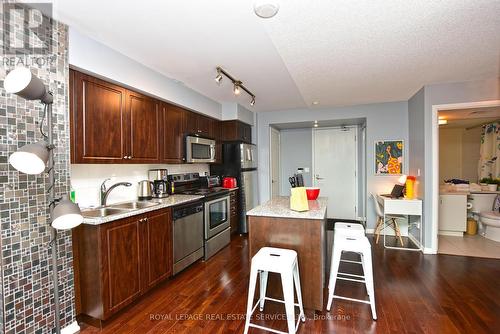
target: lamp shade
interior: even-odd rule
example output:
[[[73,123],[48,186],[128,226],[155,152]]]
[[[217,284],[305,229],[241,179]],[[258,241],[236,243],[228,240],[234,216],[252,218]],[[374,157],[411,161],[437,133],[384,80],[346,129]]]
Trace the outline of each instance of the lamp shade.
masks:
[[[83,222],[83,217],[80,210],[79,206],[67,199],[63,199],[56,205],[52,213],[52,227],[56,229],[61,230],[71,229],[79,225]]]
[[[51,94],[49,94],[44,83],[39,78],[32,74],[28,68],[22,67],[18,67],[7,74],[7,75],[4,81],[4,87],[7,92],[15,94],[27,100],[40,100],[44,103],[49,104],[53,102],[53,98]]]
[[[17,170],[24,173],[29,174],[39,174],[43,172],[46,168],[46,164],[49,158],[49,150],[47,147],[47,143],[43,141],[35,143],[26,145],[22,147],[9,156],[9,163]]]

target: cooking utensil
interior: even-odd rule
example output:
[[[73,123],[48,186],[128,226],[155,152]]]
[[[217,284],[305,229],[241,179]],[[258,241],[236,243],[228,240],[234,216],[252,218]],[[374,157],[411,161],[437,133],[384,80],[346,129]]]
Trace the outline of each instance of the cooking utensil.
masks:
[[[304,185],[303,175],[301,174],[296,174],[297,184],[298,187],[303,187]]]
[[[291,185],[292,188],[295,188],[297,185],[296,178],[294,177],[289,177],[289,181]]]
[[[138,182],[138,199],[141,200],[151,200],[152,198],[152,192],[153,184],[152,182],[147,180],[143,180],[143,181]]]

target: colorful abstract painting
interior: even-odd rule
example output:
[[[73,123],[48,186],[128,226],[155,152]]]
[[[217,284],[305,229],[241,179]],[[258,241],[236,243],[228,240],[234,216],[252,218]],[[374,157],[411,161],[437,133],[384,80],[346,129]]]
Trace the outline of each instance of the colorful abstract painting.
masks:
[[[403,161],[404,145],[402,140],[389,140],[385,141],[375,141],[375,175],[395,175],[402,174],[403,170]]]

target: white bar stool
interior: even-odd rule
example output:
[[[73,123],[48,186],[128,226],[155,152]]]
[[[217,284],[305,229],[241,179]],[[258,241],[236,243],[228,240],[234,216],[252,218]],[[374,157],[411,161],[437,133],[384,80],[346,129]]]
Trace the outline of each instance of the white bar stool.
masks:
[[[298,328],[300,321],[305,322],[305,318],[302,301],[297,254],[294,250],[268,247],[262,247],[252,259],[249,286],[245,327],[244,334],[248,333],[249,327],[253,327],[277,333],[287,334],[284,332],[250,323],[250,319],[258,304],[260,311],[263,311],[265,300],[269,300],[285,304],[286,314],[288,329],[288,334],[294,334]],[[266,297],[266,293],[268,272],[280,273],[281,277],[284,300],[280,300],[272,298]],[[260,277],[260,294],[259,299],[256,304],[252,307],[257,277],[258,272]],[[300,308],[299,318],[295,325],[295,306]],[[294,284],[297,297],[298,303],[294,303]]]
[[[329,283],[329,294],[327,306],[329,312],[334,298],[370,304],[373,320],[377,319],[375,303],[374,285],[372,267],[371,246],[366,236],[359,235],[359,228],[357,234],[345,235],[336,231],[333,245]],[[334,294],[337,279],[350,281],[364,283],[368,294],[368,300],[350,298]],[[361,264],[363,268],[363,275],[359,275],[344,273],[338,271],[339,267],[341,261],[346,262]],[[362,261],[355,261],[341,260],[342,252],[354,252],[360,254]]]
[[[339,234],[352,236],[361,236],[361,237],[365,236],[365,231],[364,227],[360,224],[354,223],[342,223],[338,222],[340,223],[335,223],[335,227],[334,229],[335,235],[339,235]]]

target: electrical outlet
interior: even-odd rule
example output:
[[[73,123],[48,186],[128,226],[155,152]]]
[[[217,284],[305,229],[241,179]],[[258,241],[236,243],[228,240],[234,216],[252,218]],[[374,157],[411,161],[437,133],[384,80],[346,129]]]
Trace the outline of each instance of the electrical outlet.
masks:
[[[305,173],[309,173],[310,172],[310,168],[306,167],[305,166],[304,171]]]

